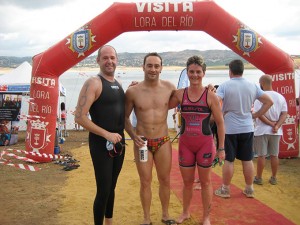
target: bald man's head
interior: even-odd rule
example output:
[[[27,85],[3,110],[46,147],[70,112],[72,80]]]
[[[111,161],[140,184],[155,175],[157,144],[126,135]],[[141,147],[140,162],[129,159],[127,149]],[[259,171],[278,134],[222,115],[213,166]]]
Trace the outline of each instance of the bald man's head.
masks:
[[[266,91],[268,90],[272,90],[272,76],[267,74],[263,75],[262,75],[259,80],[260,85],[262,90]]]

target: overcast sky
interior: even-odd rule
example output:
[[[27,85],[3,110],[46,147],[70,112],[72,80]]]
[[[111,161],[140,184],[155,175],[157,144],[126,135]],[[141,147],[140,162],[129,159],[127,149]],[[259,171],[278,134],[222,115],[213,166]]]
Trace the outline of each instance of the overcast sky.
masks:
[[[33,56],[46,50],[53,45],[57,43],[108,8],[114,2],[143,2],[144,0],[137,1],[133,0],[123,1],[125,0],[51,0],[0,0],[0,56]],[[216,3],[232,15],[287,53],[300,55],[300,0],[253,0],[249,1],[235,0],[215,0]],[[119,52],[146,52],[155,51],[159,52],[172,51],[178,51],[188,49],[206,50],[219,49],[228,49],[228,48],[204,32],[200,31],[181,31],[177,32],[173,31],[154,31],[150,32],[130,32],[122,34],[110,42]],[[148,2],[156,0],[148,0]]]

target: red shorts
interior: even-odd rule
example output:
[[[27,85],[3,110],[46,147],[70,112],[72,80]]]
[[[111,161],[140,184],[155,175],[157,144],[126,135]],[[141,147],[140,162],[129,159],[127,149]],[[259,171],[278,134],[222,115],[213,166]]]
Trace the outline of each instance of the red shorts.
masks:
[[[216,154],[216,149],[213,137],[213,135],[203,135],[191,136],[181,135],[179,139],[179,165],[182,167],[193,167],[197,164],[198,166],[206,168],[211,167]]]

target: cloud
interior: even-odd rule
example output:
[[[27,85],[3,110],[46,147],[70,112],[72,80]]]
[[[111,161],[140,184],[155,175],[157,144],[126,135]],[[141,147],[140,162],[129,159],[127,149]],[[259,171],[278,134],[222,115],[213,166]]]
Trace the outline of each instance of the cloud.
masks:
[[[15,6],[19,8],[30,9],[36,9],[52,7],[58,5],[64,4],[70,2],[72,2],[72,0],[0,0],[0,5],[3,6]]]
[[[0,55],[17,56],[32,56],[46,50],[60,41],[83,25],[96,17],[113,4],[112,0],[72,0],[0,0]],[[230,14],[279,47],[290,54],[299,54],[300,50],[299,40],[300,38],[300,0],[289,0],[285,1],[279,0],[253,0],[248,2],[232,0],[214,0],[217,4]],[[120,52],[178,51],[186,49],[196,49],[200,50],[215,49],[228,49],[227,47],[204,32],[200,31],[153,31],[149,32],[128,32],[124,33],[110,41]],[[129,2],[131,1],[120,0],[117,2]]]
[[[228,49],[228,48],[207,34],[201,31],[152,31],[150,32],[136,32],[124,33],[110,42],[109,43],[114,46],[118,51],[127,52],[150,52],[154,51],[158,52],[175,51],[179,51],[187,49],[196,49],[200,50],[215,49]]]

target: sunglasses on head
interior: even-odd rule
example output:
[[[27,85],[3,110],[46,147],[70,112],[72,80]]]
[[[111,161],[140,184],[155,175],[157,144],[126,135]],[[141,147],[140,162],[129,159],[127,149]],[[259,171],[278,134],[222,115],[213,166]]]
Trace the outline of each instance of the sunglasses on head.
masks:
[[[122,142],[118,142],[115,144],[111,143],[113,142],[107,141],[106,146],[106,147],[108,151],[109,156],[112,157],[116,157],[122,155],[123,151],[125,147],[125,144],[121,143]]]
[[[216,157],[213,161],[212,165],[213,169],[218,163],[219,165],[220,166],[224,165],[224,161],[220,161],[219,157]]]

